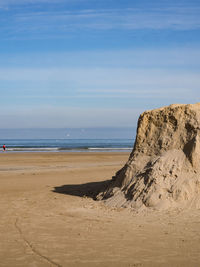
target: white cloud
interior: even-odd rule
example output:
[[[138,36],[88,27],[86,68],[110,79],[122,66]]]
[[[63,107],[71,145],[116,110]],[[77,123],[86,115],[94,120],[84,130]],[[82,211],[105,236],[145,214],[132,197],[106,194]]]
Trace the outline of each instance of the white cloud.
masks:
[[[73,90],[75,89],[79,91],[86,92],[89,90],[95,92],[95,90],[100,93],[100,89],[113,91],[118,90],[118,92],[125,90],[130,92],[132,90],[134,92],[143,90],[161,91],[168,88],[175,89],[190,90],[199,88],[200,84],[199,72],[195,71],[182,70],[158,69],[111,68],[61,68],[27,69],[14,69],[0,69],[0,77],[1,81],[26,82],[40,82],[44,81],[49,82],[64,82],[66,88]]]
[[[109,68],[145,68],[177,68],[181,69],[186,68],[200,68],[200,51],[199,47],[190,46],[186,48],[182,47],[170,49],[166,48],[152,49],[142,49],[138,48],[133,50],[110,50],[88,51],[54,52],[32,53],[23,53],[12,55],[14,54],[0,54],[0,67],[4,68],[7,66],[13,66],[17,65],[17,67],[24,66],[27,68],[34,67],[44,68],[48,67],[69,68],[75,68],[79,67],[90,68],[100,68],[104,67]]]
[[[30,63],[21,68],[0,67],[0,94],[5,97],[0,108],[1,123],[5,128],[10,126],[11,128],[15,125],[21,127],[55,127],[104,126],[118,126],[118,119],[121,126],[132,126],[136,121],[139,114],[143,110],[173,103],[192,103],[200,101],[199,50],[191,49],[180,50],[169,51],[171,50],[154,51],[117,51],[110,53],[109,51],[96,53],[84,52],[74,53],[71,57],[68,53],[52,55],[52,63],[46,62],[43,67],[29,67],[33,64],[31,59],[41,55],[24,56],[30,59]],[[77,55],[77,64],[70,68],[71,63],[61,67],[53,67],[58,56],[66,62],[66,58],[72,63],[75,59]],[[141,59],[142,62],[139,68],[136,61],[132,66],[130,62]],[[79,67],[79,57],[85,58]],[[113,61],[109,68],[106,60]],[[153,66],[150,64],[149,60],[154,62]],[[47,54],[47,58],[50,58],[50,54]],[[89,56],[89,62],[85,63]],[[58,66],[60,58],[56,64]],[[1,66],[5,64],[1,61]]]

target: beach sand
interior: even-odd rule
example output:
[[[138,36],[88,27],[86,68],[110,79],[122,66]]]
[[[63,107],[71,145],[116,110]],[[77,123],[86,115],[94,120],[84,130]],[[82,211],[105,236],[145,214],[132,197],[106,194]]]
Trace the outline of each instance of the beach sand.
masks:
[[[145,211],[138,213],[132,212],[127,209],[112,209],[99,202],[95,201],[90,197],[95,189],[105,181],[109,179],[124,165],[128,158],[129,153],[105,153],[0,153],[0,266],[81,266],[200,266],[200,210],[174,210],[149,212]]]

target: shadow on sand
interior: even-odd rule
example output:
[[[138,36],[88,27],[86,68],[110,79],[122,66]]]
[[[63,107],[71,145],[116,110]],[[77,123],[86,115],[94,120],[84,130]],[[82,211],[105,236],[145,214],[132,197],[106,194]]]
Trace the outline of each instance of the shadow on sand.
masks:
[[[75,196],[84,197],[88,197],[93,199],[96,200],[98,194],[106,189],[108,185],[110,182],[110,180],[106,180],[106,181],[99,182],[95,182],[83,184],[79,184],[65,185],[57,187],[54,188],[53,192],[63,194]]]

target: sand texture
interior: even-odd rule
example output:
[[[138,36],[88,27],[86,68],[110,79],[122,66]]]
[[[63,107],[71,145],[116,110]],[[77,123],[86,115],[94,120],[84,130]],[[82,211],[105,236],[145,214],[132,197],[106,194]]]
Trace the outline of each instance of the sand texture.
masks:
[[[79,153],[70,154],[66,153],[0,153],[0,250],[0,266],[10,267],[17,266],[23,267],[44,266],[115,266],[119,267],[124,266],[130,267],[135,266],[200,266],[200,209],[176,209],[164,211],[149,212],[145,211],[137,213],[128,209],[107,207],[104,203],[92,199],[102,187],[106,187],[113,174],[126,163],[129,155],[125,153]]]
[[[139,210],[142,210],[147,208],[160,210],[172,208],[178,208],[182,209],[189,208],[200,208],[200,103],[190,105],[172,105],[158,109],[144,112],[140,117],[138,122],[137,135],[134,147],[129,159],[123,168],[117,172],[108,186],[97,198],[104,199],[107,204],[113,207],[127,207]]]

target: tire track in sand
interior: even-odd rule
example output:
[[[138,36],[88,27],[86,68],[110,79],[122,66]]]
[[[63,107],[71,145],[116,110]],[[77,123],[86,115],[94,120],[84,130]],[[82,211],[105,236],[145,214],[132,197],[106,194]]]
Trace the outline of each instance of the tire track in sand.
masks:
[[[19,233],[22,239],[26,245],[30,248],[33,253],[49,263],[53,265],[58,267],[62,267],[61,265],[55,262],[46,256],[41,254],[35,247],[34,249],[34,246],[25,238],[23,233],[21,229],[18,224],[18,217],[15,222],[15,227]]]

